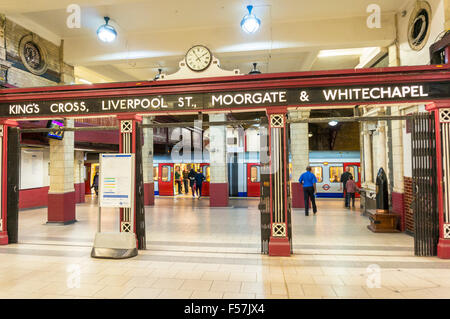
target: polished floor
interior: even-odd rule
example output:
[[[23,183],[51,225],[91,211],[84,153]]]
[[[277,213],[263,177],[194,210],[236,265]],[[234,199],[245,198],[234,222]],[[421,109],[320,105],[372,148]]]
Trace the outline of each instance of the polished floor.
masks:
[[[88,197],[88,203],[77,205],[77,223],[65,226],[46,224],[46,208],[20,211],[19,228],[19,243],[0,247],[0,298],[234,298],[241,299],[264,298],[450,298],[450,262],[433,257],[415,257],[413,251],[413,238],[405,234],[374,234],[367,229],[368,219],[360,214],[358,209],[344,209],[342,201],[322,199],[318,201],[319,214],[306,217],[302,210],[293,210],[293,237],[294,255],[290,257],[271,257],[260,254],[260,217],[256,199],[231,199],[229,208],[208,208],[209,198],[196,199],[181,197],[170,198],[158,197],[155,207],[146,207],[147,249],[134,258],[123,260],[91,259],[90,252],[97,227],[98,209],[95,198]],[[102,231],[110,231],[118,229],[118,212],[112,209],[103,209],[102,214]]]

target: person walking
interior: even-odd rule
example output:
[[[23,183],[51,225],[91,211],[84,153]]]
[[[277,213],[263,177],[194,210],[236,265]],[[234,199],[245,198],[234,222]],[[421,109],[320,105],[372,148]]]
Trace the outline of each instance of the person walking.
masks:
[[[196,174],[194,170],[195,169],[191,169],[188,175],[189,181],[189,186],[191,187],[192,193],[192,197],[195,197],[195,184],[196,180],[195,178]]]
[[[204,180],[205,182],[206,178],[202,172],[201,171],[196,173],[195,177],[196,191],[199,200],[201,198],[202,186]]]
[[[346,184],[349,179],[352,175],[350,172],[350,168],[351,167],[347,166],[344,173],[341,175],[340,180],[340,181],[343,185],[343,190],[345,202],[345,207],[348,207],[349,205],[349,203],[346,194],[347,193],[346,188]]]
[[[350,199],[352,199],[352,206],[354,209],[355,205],[355,193],[360,190],[359,189],[356,184],[354,180],[353,181],[353,176],[350,176],[346,183],[346,197],[347,195],[346,202],[349,204],[346,207],[350,208]]]
[[[185,167],[182,173],[183,179],[183,183],[185,194],[188,194],[189,188],[189,179],[188,177],[189,173],[187,169]]]
[[[98,181],[99,177],[98,172],[96,172],[93,178],[93,182],[91,188],[91,189],[94,188],[94,190],[97,196],[98,196],[98,188],[99,183]]]
[[[312,167],[308,166],[306,168],[306,172],[305,172],[301,175],[299,179],[299,183],[303,185],[304,198],[305,202],[305,216],[309,216],[309,201],[311,200],[314,215],[315,214],[317,213],[317,209],[315,201],[316,186],[317,180],[316,176],[311,172],[311,168]]]
[[[181,180],[180,167],[176,167],[175,174],[175,181],[177,185],[178,191],[178,195],[181,195],[182,193],[181,184]]]

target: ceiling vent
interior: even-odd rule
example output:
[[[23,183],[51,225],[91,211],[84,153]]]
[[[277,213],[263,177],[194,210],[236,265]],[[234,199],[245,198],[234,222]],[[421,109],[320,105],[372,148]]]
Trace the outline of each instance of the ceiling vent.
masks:
[[[431,24],[431,8],[428,2],[424,1],[418,1],[414,9],[411,14],[410,19],[408,26],[408,41],[411,48],[417,51],[423,49],[427,42],[428,38],[430,34]]]

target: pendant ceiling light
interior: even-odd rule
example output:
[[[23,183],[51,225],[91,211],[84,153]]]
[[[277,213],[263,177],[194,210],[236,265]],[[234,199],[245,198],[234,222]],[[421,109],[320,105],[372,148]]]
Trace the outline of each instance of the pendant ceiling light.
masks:
[[[259,29],[261,22],[255,15],[251,13],[253,7],[254,6],[251,5],[247,6],[248,12],[248,14],[244,16],[241,22],[241,27],[245,32],[250,34],[255,32]]]
[[[248,73],[251,74],[261,74],[261,73],[257,68],[257,63],[253,63],[253,69]]]
[[[108,17],[104,17],[106,23],[98,28],[97,33],[98,38],[102,41],[105,42],[112,42],[116,39],[117,35],[117,33],[114,27],[110,25],[108,25],[108,21],[111,19]]]
[[[160,78],[162,71],[162,69],[160,68],[158,68],[158,74],[155,75],[154,80],[158,80]]]

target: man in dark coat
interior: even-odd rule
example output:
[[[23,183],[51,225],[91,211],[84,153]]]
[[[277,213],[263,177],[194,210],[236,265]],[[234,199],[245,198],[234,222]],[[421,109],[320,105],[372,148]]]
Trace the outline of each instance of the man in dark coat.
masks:
[[[206,179],[206,178],[202,172],[200,171],[201,172],[197,172],[195,177],[196,185],[196,190],[198,198],[199,199],[201,198],[202,186],[203,181],[207,180]]]
[[[93,187],[97,196],[98,196],[98,191],[99,183],[98,185],[99,180],[98,182],[99,176],[97,171],[94,176],[93,181],[91,188],[92,189]]]
[[[185,194],[188,194],[189,188],[189,176],[188,178],[189,173],[185,167],[182,173],[183,181],[183,183]]]
[[[189,183],[190,188],[191,186],[192,193],[192,197],[195,197],[195,192],[196,172],[195,173],[194,169],[191,169],[188,175]]]
[[[347,197],[346,184],[352,175],[350,172],[350,168],[351,167],[347,166],[344,173],[342,174],[340,178],[340,182],[343,183],[343,189],[345,201],[345,207],[349,207],[349,200]]]

